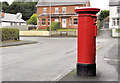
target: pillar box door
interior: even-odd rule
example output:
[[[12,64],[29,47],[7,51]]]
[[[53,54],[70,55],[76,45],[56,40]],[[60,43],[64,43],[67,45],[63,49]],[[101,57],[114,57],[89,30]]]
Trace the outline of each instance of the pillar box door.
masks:
[[[96,74],[96,65],[95,61],[96,53],[96,35],[97,31],[96,20],[97,19],[96,14],[101,10],[97,8],[82,8],[80,9],[76,9],[75,11],[78,15],[78,42],[77,57],[77,74],[81,76],[95,76]]]

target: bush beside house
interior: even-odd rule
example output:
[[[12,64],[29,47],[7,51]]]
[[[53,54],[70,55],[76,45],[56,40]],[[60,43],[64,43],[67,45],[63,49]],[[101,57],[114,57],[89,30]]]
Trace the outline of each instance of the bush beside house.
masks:
[[[60,29],[60,22],[52,22],[51,25],[51,31],[57,31],[55,30]],[[47,28],[48,32],[50,30],[50,26],[48,26]]]
[[[0,28],[0,35],[1,35],[0,39],[1,41],[8,40],[18,40],[19,38],[19,30],[15,28]]]

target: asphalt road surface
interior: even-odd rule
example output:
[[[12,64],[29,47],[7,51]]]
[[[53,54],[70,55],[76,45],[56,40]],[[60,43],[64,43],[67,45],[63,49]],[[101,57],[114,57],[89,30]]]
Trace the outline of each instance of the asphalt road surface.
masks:
[[[2,74],[3,78],[3,81],[49,81],[57,79],[58,77],[62,75],[66,72],[68,71],[69,72],[70,70],[75,68],[76,58],[76,38],[58,38],[34,37],[24,37],[21,39],[26,40],[31,40],[40,42],[36,44],[18,46],[10,47],[6,47],[2,49],[3,59],[2,58],[3,62],[2,69],[3,70]]]
[[[74,69],[76,65],[76,57],[77,55],[76,50],[77,42],[77,38],[68,37],[70,38],[64,37],[65,38],[57,37],[52,38],[46,37],[21,37],[22,40],[26,40],[37,41],[39,42],[36,44],[27,45],[8,47],[2,48],[2,80],[5,81],[53,81],[63,76],[67,73]],[[115,46],[116,44],[116,47],[118,43],[117,39],[114,39],[110,37],[110,32],[108,31],[104,31],[104,29],[101,33],[101,34],[97,39],[98,44],[104,44],[104,45],[101,49],[97,51],[97,63],[99,63],[99,64],[97,68],[102,72],[107,72],[102,69],[104,69],[104,65],[102,64],[109,64],[106,66],[112,70],[110,71],[115,73],[114,74],[113,80],[117,80],[118,74],[117,76],[116,66],[118,62],[116,59],[117,59],[118,55],[116,54],[114,59],[111,60],[115,63],[114,64],[110,64],[109,62],[113,56],[112,55],[108,56],[108,52],[109,54],[113,48],[117,50]],[[108,75],[110,74],[112,73],[108,73]],[[101,65],[103,66],[99,66],[99,65]]]

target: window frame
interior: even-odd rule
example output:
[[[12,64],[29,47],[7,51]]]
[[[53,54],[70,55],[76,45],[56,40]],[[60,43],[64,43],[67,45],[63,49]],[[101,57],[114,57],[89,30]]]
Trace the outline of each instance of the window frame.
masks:
[[[74,17],[73,21],[73,25],[77,26],[78,24],[78,18],[79,17]],[[77,24],[74,24],[75,22],[74,18],[75,20],[77,18]]]
[[[43,8],[43,14],[47,14],[47,8]]]
[[[62,12],[63,14],[66,14],[66,7],[62,7]],[[65,9],[65,13],[64,13],[64,9]]]
[[[51,18],[48,18],[48,26],[50,26]],[[49,21],[49,19],[50,19],[50,20]]]
[[[120,6],[118,6],[117,9],[117,13],[119,13],[120,15]]]
[[[59,22],[59,18],[55,18],[55,20],[57,19],[57,22]],[[56,22],[56,21],[55,22]]]
[[[57,7],[55,7],[55,14],[59,14],[59,8]],[[57,9],[57,13],[56,11]]]
[[[46,19],[47,18],[42,18],[42,27],[43,26],[46,26],[46,20]],[[43,23],[44,21],[45,22],[45,24],[45,25],[43,25]],[[43,19],[45,19],[45,21],[44,20],[43,22]]]

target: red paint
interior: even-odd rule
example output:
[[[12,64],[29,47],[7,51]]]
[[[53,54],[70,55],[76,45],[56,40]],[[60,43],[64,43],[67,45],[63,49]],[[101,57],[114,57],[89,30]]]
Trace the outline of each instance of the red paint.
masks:
[[[78,13],[78,60],[77,58],[78,63],[85,64],[93,64],[95,63],[96,49],[96,40],[95,36],[97,35],[97,28],[95,20],[96,22],[96,14],[101,10],[97,8],[83,8],[81,9],[76,9],[75,12]]]

